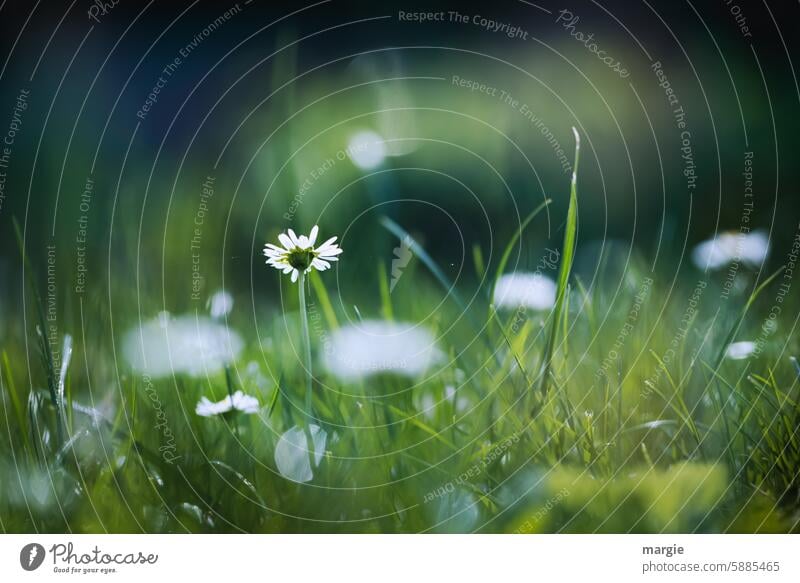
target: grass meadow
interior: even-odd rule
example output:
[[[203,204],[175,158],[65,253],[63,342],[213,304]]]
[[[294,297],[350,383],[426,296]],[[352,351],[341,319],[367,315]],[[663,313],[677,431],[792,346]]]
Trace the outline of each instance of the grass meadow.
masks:
[[[2,451],[0,516],[6,532],[796,532],[800,521],[799,348],[790,315],[799,311],[785,266],[770,274],[743,267],[732,287],[726,273],[687,267],[675,276],[661,277],[640,252],[610,243],[599,247],[588,271],[579,269],[581,246],[577,218],[582,184],[558,229],[558,244],[544,248],[526,243],[531,232],[544,228],[549,200],[535,207],[489,262],[480,244],[473,243],[458,283],[404,226],[384,216],[374,217],[377,244],[396,252],[359,275],[360,303],[344,304],[337,272],[310,272],[304,284],[312,367],[304,361],[298,284],[279,274],[268,282],[275,301],[260,301],[258,292],[230,287],[179,315],[158,310],[182,299],[142,293],[141,285],[99,285],[77,301],[49,294],[45,267],[26,253],[26,328],[36,332],[2,350]],[[496,301],[502,274],[535,273],[555,282],[555,297],[547,309],[533,309],[529,296]],[[198,415],[197,401],[219,402],[238,391],[258,400],[256,409]],[[393,343],[344,333],[359,329],[402,331]],[[348,257],[364,251],[345,240],[339,266],[345,274]],[[49,336],[51,309],[71,333]],[[743,339],[751,343],[744,358],[728,349]],[[256,255],[253,270],[270,270]]]
[[[800,93],[792,59],[798,18],[791,3],[584,2],[567,9],[549,2],[334,2],[89,3],[1,2],[0,173],[0,533],[800,533],[800,315],[797,110]]]

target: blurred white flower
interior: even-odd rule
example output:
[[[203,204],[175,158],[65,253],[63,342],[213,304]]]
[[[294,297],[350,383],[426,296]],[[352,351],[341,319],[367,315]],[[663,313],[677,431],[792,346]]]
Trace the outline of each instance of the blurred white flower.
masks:
[[[266,264],[280,270],[285,274],[291,274],[291,281],[296,282],[301,271],[305,273],[309,272],[312,268],[322,272],[331,267],[330,262],[337,261],[339,254],[343,251],[335,242],[338,237],[332,237],[317,247],[314,246],[320,229],[315,224],[308,237],[304,235],[297,236],[292,229],[278,235],[278,239],[283,247],[267,243],[262,251],[267,258]]]
[[[228,292],[221,290],[213,294],[209,300],[208,304],[211,317],[217,319],[226,316],[231,312],[233,305],[233,297]]]
[[[348,154],[355,165],[362,169],[371,169],[381,164],[386,156],[386,148],[383,137],[372,131],[360,131],[352,136],[349,141],[347,149]]]
[[[374,374],[389,372],[412,378],[418,377],[434,364],[443,358],[443,354],[436,345],[435,339],[429,330],[410,323],[392,322],[377,320],[366,320],[354,325],[346,326],[335,330],[331,336],[329,348],[325,354],[324,364],[328,370],[343,381],[350,381],[368,377]]]
[[[250,361],[247,365],[244,372],[244,379],[248,387],[249,386],[253,385],[263,392],[267,390],[270,386],[269,379],[262,373],[258,363],[255,361]]]
[[[237,390],[232,396],[230,394],[218,402],[212,402],[204,396],[197,404],[196,409],[196,414],[200,416],[207,417],[224,414],[233,411],[237,411],[248,414],[258,413],[259,407],[259,401],[254,397],[244,394],[241,390]]]
[[[157,313],[157,318],[160,328],[166,328],[172,320],[172,317],[169,311],[164,310]]]
[[[495,288],[494,297],[495,305],[501,308],[517,309],[521,307],[537,310],[546,310],[553,307],[556,299],[557,287],[554,281],[540,273],[514,272],[500,277]]]
[[[123,353],[132,367],[138,371],[156,377],[167,376],[174,373],[196,376],[218,372],[237,357],[243,346],[243,342],[237,334],[228,327],[203,317],[185,316],[169,319],[162,313],[159,317],[149,321],[129,331],[125,336],[122,343]]]
[[[733,360],[740,360],[748,358],[755,352],[756,344],[750,341],[741,341],[739,342],[734,342],[727,347],[725,354],[726,357]]]
[[[732,232],[725,232],[697,245],[692,252],[692,259],[696,266],[701,269],[707,268],[714,270],[720,269],[738,260],[752,268],[759,268],[769,254],[769,239],[764,231],[758,230],[750,233]]]
[[[286,478],[296,482],[304,483],[313,480],[313,472],[310,461],[309,448],[306,431],[297,425],[282,434],[276,446],[274,456],[278,471]],[[327,435],[319,426],[312,424],[309,429],[313,444],[315,466],[319,465],[325,450]]]

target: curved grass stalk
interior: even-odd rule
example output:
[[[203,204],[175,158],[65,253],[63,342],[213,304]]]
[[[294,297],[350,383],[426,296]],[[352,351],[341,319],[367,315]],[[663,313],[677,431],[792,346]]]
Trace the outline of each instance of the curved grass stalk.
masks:
[[[519,226],[514,235],[507,244],[502,255],[495,274],[489,296],[491,304],[494,302],[494,296],[497,284],[504,270],[512,252],[514,245],[521,236],[523,232],[534,218],[546,207],[552,202],[552,199],[546,199],[531,212],[523,221]]]
[[[550,326],[550,332],[545,351],[541,381],[541,393],[546,396],[552,367],[552,359],[556,341],[557,332],[568,288],[568,281],[574,257],[577,227],[577,176],[579,160],[580,138],[577,128],[572,127],[575,138],[575,158],[572,177],[569,204],[565,229],[562,257],[557,284],[557,293]]]

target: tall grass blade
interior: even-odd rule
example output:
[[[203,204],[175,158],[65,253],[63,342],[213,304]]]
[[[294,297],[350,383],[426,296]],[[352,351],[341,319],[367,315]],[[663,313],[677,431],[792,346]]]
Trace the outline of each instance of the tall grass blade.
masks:
[[[458,305],[462,309],[467,313],[467,306],[456,290],[454,284],[447,277],[437,264],[425,250],[406,230],[391,219],[383,215],[380,219],[381,225],[401,240],[408,241],[409,250],[420,259]]]
[[[308,275],[316,296],[320,303],[327,323],[331,330],[338,328],[338,321],[327,291],[321,278],[317,272],[312,270]]]
[[[381,302],[381,310],[383,318],[389,321],[393,321],[393,308],[391,300],[391,293],[388,275],[386,268],[383,262],[378,262],[378,270],[379,286]]]
[[[731,344],[737,333],[748,311],[759,295],[786,267],[782,266],[760,284],[752,293],[749,297],[738,318],[726,337],[724,342],[720,345],[720,349],[715,364],[715,368],[719,367],[724,359],[727,348]]]
[[[65,424],[67,420],[66,415],[66,386],[67,374],[72,354],[72,336],[69,334],[65,334],[62,347],[61,363],[57,386],[58,392],[58,405],[59,403],[58,414],[62,417]]]
[[[495,274],[489,296],[491,302],[494,303],[494,296],[497,284],[504,271],[509,259],[514,246],[519,239],[526,228],[537,215],[552,202],[552,199],[547,199],[539,205],[522,221],[512,237],[507,244],[502,255]]]
[[[37,334],[39,341],[39,346],[47,379],[49,395],[57,416],[56,422],[59,445],[63,444],[64,436],[60,406],[57,391],[57,377],[55,369],[55,361],[47,337],[47,320],[44,309],[44,305],[36,283],[31,263],[25,249],[22,233],[15,216],[13,221],[16,239],[21,255],[24,267],[27,274],[27,282],[34,296],[39,322],[37,329]]]
[[[543,364],[541,384],[541,393],[546,396],[552,367],[552,360],[560,319],[568,289],[568,282],[574,258],[577,227],[577,177],[580,147],[580,137],[577,131],[573,126],[573,131],[575,138],[575,157],[571,185],[569,206],[567,216],[562,253],[562,257],[557,284],[557,292],[555,305],[551,316],[550,331],[545,350]]]
[[[486,273],[486,268],[485,263],[481,249],[479,244],[475,243],[472,248],[472,252],[473,262],[477,277],[482,280]]]
[[[25,414],[20,396],[10,370],[10,365],[7,353],[3,350],[2,357],[2,374],[0,374],[0,393],[8,392],[16,416],[19,429],[25,428]],[[21,431],[26,447],[30,446],[29,445],[28,433]],[[5,375],[5,383],[3,380],[3,375]]]

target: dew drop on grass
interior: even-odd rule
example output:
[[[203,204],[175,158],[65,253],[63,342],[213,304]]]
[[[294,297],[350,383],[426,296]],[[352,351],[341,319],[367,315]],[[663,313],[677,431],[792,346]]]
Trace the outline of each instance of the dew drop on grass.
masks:
[[[310,463],[309,448],[305,430],[301,427],[296,425],[281,435],[275,450],[275,461],[280,474],[291,481],[303,483],[313,480],[313,471]],[[327,436],[326,432],[316,425],[312,424],[309,429],[313,443],[315,465],[318,466],[325,451]]]

